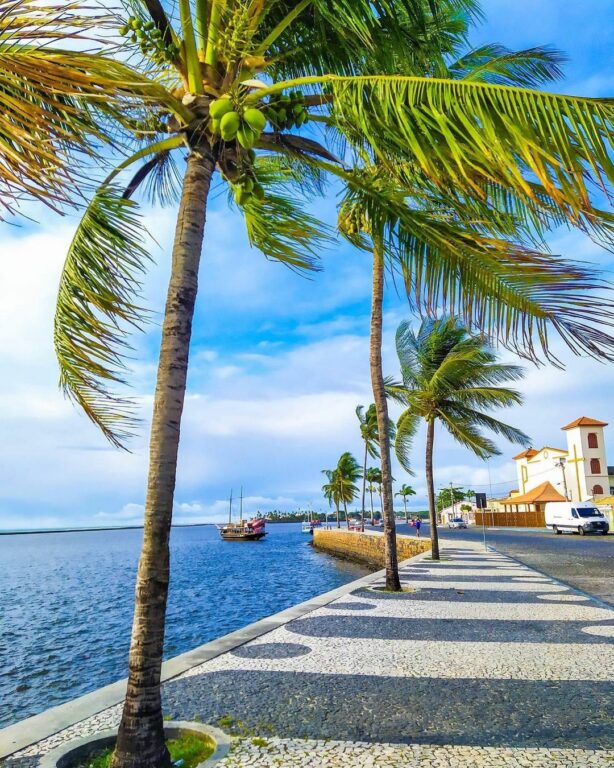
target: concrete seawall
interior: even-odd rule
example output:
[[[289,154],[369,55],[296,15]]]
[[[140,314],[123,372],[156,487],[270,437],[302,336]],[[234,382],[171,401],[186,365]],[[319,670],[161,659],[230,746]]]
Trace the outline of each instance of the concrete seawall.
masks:
[[[314,529],[313,546],[321,551],[376,568],[382,568],[385,564],[385,557],[384,536],[378,533],[364,533],[339,529]],[[397,535],[397,549],[399,562],[430,550],[430,540]]]

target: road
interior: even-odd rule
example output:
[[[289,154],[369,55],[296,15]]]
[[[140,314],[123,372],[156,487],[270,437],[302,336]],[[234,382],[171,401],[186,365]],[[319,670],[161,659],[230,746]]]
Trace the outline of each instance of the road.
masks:
[[[530,566],[614,605],[614,535],[603,536],[599,535],[584,536],[565,534],[558,536],[549,531],[535,530],[487,529],[486,536],[488,544]],[[462,539],[482,542],[483,533],[481,528],[472,528],[460,530],[450,530],[445,527],[439,529],[441,538],[447,540]],[[415,536],[415,529],[399,524],[398,532]],[[422,525],[421,535],[429,537],[429,525]]]

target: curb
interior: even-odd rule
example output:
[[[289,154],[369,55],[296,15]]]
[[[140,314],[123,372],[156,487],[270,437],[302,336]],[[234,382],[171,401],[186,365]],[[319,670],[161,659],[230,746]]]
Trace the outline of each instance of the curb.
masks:
[[[238,647],[352,592],[385,576],[385,568],[372,573],[253,623],[164,662],[162,666],[161,683],[166,682],[201,664]],[[88,718],[122,702],[124,698],[127,684],[127,678],[118,681],[26,719],[0,730],[0,760],[28,747]],[[400,565],[424,558],[427,553],[421,553],[398,563]]]

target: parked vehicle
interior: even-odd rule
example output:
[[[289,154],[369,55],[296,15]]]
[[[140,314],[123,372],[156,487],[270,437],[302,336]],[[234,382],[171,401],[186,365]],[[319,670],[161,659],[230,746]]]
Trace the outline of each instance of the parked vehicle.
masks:
[[[591,502],[550,502],[545,504],[545,518],[546,526],[556,534],[561,534],[565,531],[576,532],[582,535],[589,533],[600,533],[605,536],[609,530],[609,525],[603,513]]]
[[[460,529],[468,527],[466,521],[460,517],[449,519],[448,524],[448,528],[454,529]]]

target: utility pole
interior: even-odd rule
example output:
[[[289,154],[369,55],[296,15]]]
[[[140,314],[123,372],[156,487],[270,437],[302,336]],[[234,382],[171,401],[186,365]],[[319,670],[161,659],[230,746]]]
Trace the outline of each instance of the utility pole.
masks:
[[[561,457],[555,461],[555,465],[561,469],[565,496],[566,500],[569,500],[569,496],[565,472],[565,466],[566,462],[565,458]]]
[[[455,509],[455,495],[454,490],[453,483],[451,480],[450,482],[451,501],[452,505],[452,518],[453,520],[456,516]]]

